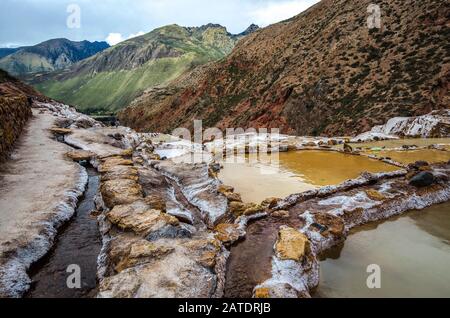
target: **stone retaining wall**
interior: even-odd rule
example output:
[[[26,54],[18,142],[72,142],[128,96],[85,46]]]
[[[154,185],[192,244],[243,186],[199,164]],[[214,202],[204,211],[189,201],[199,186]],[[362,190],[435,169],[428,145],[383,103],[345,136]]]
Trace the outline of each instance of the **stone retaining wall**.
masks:
[[[13,97],[5,96],[0,96],[0,162],[5,160],[12,149],[15,142],[18,138],[28,120],[32,115],[31,107],[26,96],[17,96]]]

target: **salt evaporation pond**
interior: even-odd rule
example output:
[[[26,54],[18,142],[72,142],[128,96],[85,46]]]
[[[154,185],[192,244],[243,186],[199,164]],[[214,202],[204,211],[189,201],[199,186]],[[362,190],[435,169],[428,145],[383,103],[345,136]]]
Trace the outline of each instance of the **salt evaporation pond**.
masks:
[[[400,170],[396,167],[362,156],[356,156],[330,151],[297,151],[270,155],[260,158],[242,156],[232,162],[223,162],[224,167],[218,176],[223,183],[235,187],[235,191],[242,195],[243,201],[258,203],[269,197],[276,197],[283,198],[291,194],[298,193],[328,185],[334,185],[359,176],[364,172],[386,172]]]
[[[384,297],[450,297],[450,202],[420,211],[413,211],[402,216],[384,222],[367,225],[355,229],[344,244],[333,249],[322,255],[321,268],[321,281],[315,297],[369,297],[373,298]],[[369,264],[378,264],[381,268],[381,289],[368,289],[366,282],[368,275],[366,271]]]

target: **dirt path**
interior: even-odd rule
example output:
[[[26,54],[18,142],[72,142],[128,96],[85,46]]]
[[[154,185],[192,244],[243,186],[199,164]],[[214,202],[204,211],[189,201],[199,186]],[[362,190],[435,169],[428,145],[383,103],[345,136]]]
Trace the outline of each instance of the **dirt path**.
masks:
[[[65,158],[65,154],[71,148],[55,140],[47,129],[52,127],[55,119],[52,115],[33,110],[34,115],[20,139],[11,160],[0,167],[0,296],[18,296],[29,287],[29,279],[25,272],[31,263],[43,256],[50,248],[56,232],[55,228],[71,217],[78,198],[81,194],[86,182],[86,172],[80,166]]]

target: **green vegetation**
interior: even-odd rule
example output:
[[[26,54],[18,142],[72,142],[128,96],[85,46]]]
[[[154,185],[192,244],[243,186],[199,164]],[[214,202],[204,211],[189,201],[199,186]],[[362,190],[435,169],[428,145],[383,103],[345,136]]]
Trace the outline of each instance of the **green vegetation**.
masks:
[[[63,81],[51,81],[36,85],[36,88],[50,97],[76,106],[84,112],[91,114],[104,114],[119,110],[123,105],[127,105],[147,88],[166,83],[182,74],[197,59],[195,54],[189,53],[180,57],[172,58],[164,58],[152,60],[140,67],[132,70],[120,70],[116,72],[105,72],[99,73],[93,76],[79,76]]]
[[[197,28],[186,28],[175,25],[170,25],[121,43],[75,65],[65,72],[57,72],[48,74],[33,85],[45,95],[75,106],[81,111],[91,114],[108,114],[119,111],[127,106],[147,89],[153,87],[165,84],[175,79],[185,72],[208,62],[219,60],[230,53],[239,37],[229,34],[224,27],[216,25],[208,25]]]

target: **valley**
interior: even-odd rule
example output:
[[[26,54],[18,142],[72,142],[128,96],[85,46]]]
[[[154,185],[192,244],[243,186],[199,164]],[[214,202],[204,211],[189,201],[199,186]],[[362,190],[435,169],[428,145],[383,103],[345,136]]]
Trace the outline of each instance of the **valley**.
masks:
[[[260,28],[253,23],[244,32],[234,34],[218,23],[186,28],[177,24],[158,27],[147,33],[141,32],[115,43],[53,39],[34,46],[0,50],[0,298],[139,298],[210,299],[450,297],[448,284],[450,252],[450,124],[448,19],[450,8],[448,1],[379,0],[383,21],[376,29],[367,26],[369,0],[322,0],[292,17]],[[370,268],[380,268],[379,288],[370,285]],[[183,310],[192,310],[187,302]]]

